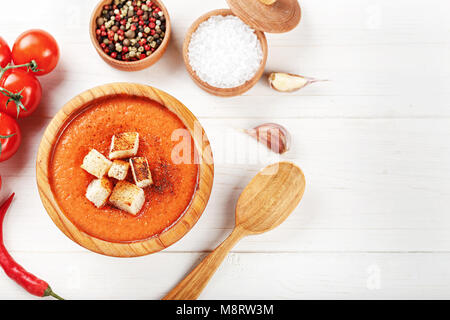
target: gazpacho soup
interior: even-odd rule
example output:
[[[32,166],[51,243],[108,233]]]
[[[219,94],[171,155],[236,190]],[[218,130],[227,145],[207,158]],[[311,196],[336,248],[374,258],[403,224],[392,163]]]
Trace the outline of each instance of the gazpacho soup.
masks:
[[[154,237],[174,225],[189,207],[198,185],[199,169],[194,141],[190,135],[189,161],[175,161],[173,155],[180,143],[178,135],[174,140],[174,132],[181,130],[188,131],[177,115],[158,103],[149,99],[124,95],[104,98],[95,101],[72,119],[62,131],[54,148],[49,166],[49,179],[55,198],[66,217],[80,230],[93,237],[110,242],[122,243],[140,241]]]

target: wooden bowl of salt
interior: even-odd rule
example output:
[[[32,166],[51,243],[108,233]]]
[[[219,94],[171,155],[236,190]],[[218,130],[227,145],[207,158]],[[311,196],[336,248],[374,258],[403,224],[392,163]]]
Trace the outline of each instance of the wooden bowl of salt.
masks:
[[[238,75],[226,72],[225,70],[221,70],[215,65],[206,63],[200,66],[201,70],[196,70],[192,64],[192,52],[195,50],[197,54],[196,61],[205,61],[205,54],[211,56],[207,50],[202,51],[203,47],[197,48],[191,45],[192,38],[201,24],[207,21],[212,17],[223,16],[221,17],[235,16],[231,10],[227,9],[218,9],[205,14],[195,21],[188,31],[183,46],[183,56],[186,67],[189,74],[196,84],[206,91],[214,95],[227,97],[240,95],[244,93],[254,86],[263,75],[268,55],[268,46],[266,38],[263,32],[255,31],[256,38],[260,45],[260,53],[253,54],[251,58],[260,59],[259,64],[256,60],[252,61],[253,67],[255,62],[259,65],[256,71],[247,65],[240,69],[240,73]],[[223,78],[227,73],[227,79],[220,84],[212,82],[213,79]],[[252,77],[245,79],[240,76],[247,71],[253,73]],[[229,58],[224,54],[219,53],[214,57],[220,60]],[[234,83],[238,84],[233,86]]]
[[[189,29],[184,40],[183,51],[183,57],[187,71],[195,83],[201,88],[211,94],[224,97],[238,96],[248,91],[257,83],[264,73],[268,55],[268,45],[264,32],[279,33],[290,31],[297,26],[301,18],[301,10],[297,0],[227,0],[231,9],[219,9],[206,13],[196,20]]]

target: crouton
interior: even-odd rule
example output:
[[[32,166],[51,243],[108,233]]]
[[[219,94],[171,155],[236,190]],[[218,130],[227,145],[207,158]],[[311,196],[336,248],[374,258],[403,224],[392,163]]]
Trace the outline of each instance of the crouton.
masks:
[[[134,180],[137,186],[141,188],[144,188],[152,184],[153,184],[153,182],[147,159],[144,157],[134,157],[129,160]]]
[[[109,179],[105,178],[96,179],[91,182],[88,187],[86,193],[86,198],[94,204],[98,208],[104,206],[108,200],[108,199],[112,192],[113,188],[113,184]]]
[[[130,165],[128,162],[120,160],[114,160],[112,165],[110,169],[109,170],[108,175],[109,177],[114,178],[118,180],[124,180],[127,176]]]
[[[111,160],[127,158],[135,156],[137,154],[139,146],[139,134],[135,132],[129,132],[127,133],[121,133],[113,136],[110,149],[110,153],[109,157]]]
[[[113,163],[95,149],[92,149],[86,156],[83,161],[81,168],[100,179],[106,175]]]
[[[114,188],[109,200],[110,203],[119,209],[123,210],[133,215],[137,215],[142,208],[144,204],[145,200],[145,195],[143,190],[135,185],[126,181],[119,181]]]

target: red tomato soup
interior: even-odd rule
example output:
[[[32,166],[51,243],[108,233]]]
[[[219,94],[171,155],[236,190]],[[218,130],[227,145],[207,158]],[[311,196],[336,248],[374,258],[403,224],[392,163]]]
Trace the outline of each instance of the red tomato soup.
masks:
[[[60,138],[55,147],[49,170],[52,189],[59,206],[70,221],[87,234],[109,242],[130,242],[148,239],[171,227],[189,207],[198,183],[198,164],[174,164],[172,160],[172,150],[181,141],[172,141],[171,137],[174,130],[186,128],[181,120],[173,113],[159,104],[147,99],[135,97],[120,96],[97,101],[85,111],[74,118],[61,134]],[[136,217],[109,205],[97,209],[85,196],[88,185],[95,178],[80,167],[84,158],[91,149],[96,149],[108,158],[112,135],[125,132],[138,132],[140,136],[138,156],[147,157],[154,184],[144,189],[146,200],[142,209]],[[196,151],[191,137],[192,153],[192,160]],[[133,182],[132,176],[130,171],[126,180]]]

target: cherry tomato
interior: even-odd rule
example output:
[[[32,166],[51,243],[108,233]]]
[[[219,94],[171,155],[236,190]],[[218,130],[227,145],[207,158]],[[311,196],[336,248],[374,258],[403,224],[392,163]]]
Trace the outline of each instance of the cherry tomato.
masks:
[[[0,152],[0,162],[7,160],[13,156],[17,151],[20,145],[21,141],[21,132],[18,124],[16,120],[9,116],[4,113],[0,112],[0,145],[1,143]],[[9,137],[7,138],[1,138],[3,137]]]
[[[5,73],[0,81],[0,86],[14,93],[18,93],[23,90],[21,93],[22,99],[20,100],[23,106],[18,108],[15,102],[11,101],[6,105],[9,98],[1,93],[0,95],[0,112],[4,112],[12,117],[17,118],[15,117],[22,118],[27,117],[36,110],[40,103],[42,95],[42,89],[39,81],[32,73],[19,69],[11,69],[5,72]]]
[[[4,68],[5,67],[12,61],[11,51],[6,41],[1,37],[0,38],[0,67]]]
[[[23,33],[19,36],[14,44],[12,52],[12,57],[15,65],[20,65],[29,63],[33,60],[36,61],[39,71],[34,74],[38,76],[50,73],[56,66],[58,62],[60,53],[59,52],[59,48],[55,39],[47,31],[34,29],[35,30],[30,30]]]

